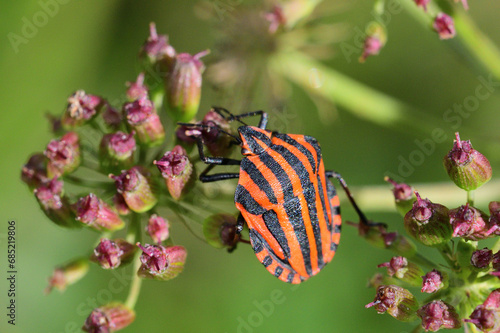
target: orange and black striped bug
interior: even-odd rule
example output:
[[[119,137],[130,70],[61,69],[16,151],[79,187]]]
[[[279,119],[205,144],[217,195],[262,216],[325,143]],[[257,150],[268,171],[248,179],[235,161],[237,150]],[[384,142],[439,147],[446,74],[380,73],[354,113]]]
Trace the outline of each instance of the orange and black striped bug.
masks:
[[[316,139],[310,136],[278,133],[266,129],[268,117],[264,111],[257,111],[236,115],[223,108],[212,108],[228,121],[238,121],[243,124],[238,129],[239,136],[233,136],[237,144],[241,146],[242,160],[205,156],[202,136],[196,137],[200,157],[203,162],[209,165],[199,178],[202,182],[211,182],[229,179],[240,178],[235,193],[235,204],[240,213],[238,220],[237,233],[242,232],[244,222],[248,225],[250,242],[258,259],[270,273],[285,282],[297,284],[317,274],[334,256],[340,239],[341,223],[339,200],[335,188],[328,178],[337,178],[364,225],[370,225],[354,201],[344,180],[337,172],[325,170],[320,147]],[[215,165],[240,165],[239,173],[229,173],[207,174]],[[259,126],[249,126],[240,119],[252,116],[260,116]],[[206,125],[196,124],[181,124],[192,127],[211,127]]]

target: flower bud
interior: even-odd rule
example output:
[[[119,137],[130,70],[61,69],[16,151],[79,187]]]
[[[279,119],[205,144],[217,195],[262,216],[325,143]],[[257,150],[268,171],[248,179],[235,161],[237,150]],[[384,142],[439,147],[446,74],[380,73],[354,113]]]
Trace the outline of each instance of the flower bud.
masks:
[[[150,25],[150,34],[147,40],[144,44],[140,52],[141,57],[146,57],[150,64],[159,64],[161,71],[166,73],[170,71],[176,55],[176,51],[168,42],[168,36],[164,35],[158,36],[156,29],[155,23],[151,22]]]
[[[89,266],[88,259],[84,258],[82,258],[72,261],[65,265],[60,267],[56,267],[53,272],[51,277],[49,279],[49,285],[45,290],[45,294],[49,294],[54,288],[62,292],[66,289],[66,287],[75,283],[85,276],[88,271]]]
[[[377,294],[373,302],[369,303],[364,307],[368,308],[374,306],[379,314],[386,312],[397,320],[408,322],[412,321],[416,319],[416,312],[419,307],[418,301],[416,299],[407,289],[394,285],[380,285],[377,290]]]
[[[133,166],[134,162],[134,157],[133,155],[136,148],[136,143],[134,137],[134,132],[127,134],[120,131],[112,134],[105,134],[102,138],[99,149],[99,153],[100,157],[99,160],[101,168],[104,172],[120,172],[120,170],[127,169]]]
[[[448,215],[448,209],[442,205],[433,203],[427,199],[422,199],[416,191],[417,201],[414,202],[412,209],[405,215],[404,220],[405,230],[418,241],[428,246],[436,246],[448,241],[451,238],[452,230]]]
[[[493,201],[489,203],[489,208],[490,216],[488,221],[489,229],[488,234],[500,235],[500,202],[496,201]]]
[[[227,156],[231,153],[234,146],[231,142],[234,141],[232,137],[220,131],[221,130],[231,134],[231,128],[228,120],[224,119],[220,114],[211,109],[204,117],[201,123],[203,125],[209,126],[209,128],[201,128],[201,134],[203,141],[210,153],[214,156]]]
[[[140,142],[152,146],[161,144],[163,142],[165,135],[164,128],[158,115],[155,110],[152,102],[148,99],[144,97],[134,101],[126,103],[123,107],[128,123],[135,131]]]
[[[449,39],[454,37],[456,33],[455,30],[454,22],[453,18],[444,13],[438,13],[434,20],[433,25],[434,30],[439,34],[440,39],[444,40],[445,39]]]
[[[130,325],[135,319],[135,312],[123,304],[117,302],[113,302],[95,309],[91,313],[87,318],[83,327],[82,328],[83,331],[91,333],[109,333],[118,331]]]
[[[414,194],[414,188],[404,183],[398,183],[386,176],[384,180],[392,184],[395,187],[392,189],[395,200],[396,207],[401,215],[404,216],[409,211],[410,211],[417,197]]]
[[[187,253],[185,249],[181,246],[165,247],[161,245],[152,245],[146,244],[143,246],[138,243],[136,244],[143,252],[140,258],[142,264],[138,272],[138,276],[142,278],[147,278],[161,280],[168,280],[174,278],[182,272],[185,264]]]
[[[481,271],[488,271],[493,258],[493,251],[487,248],[483,248],[482,250],[477,250],[473,252],[470,260],[470,264],[475,268]]]
[[[54,140],[50,141],[44,153],[48,159],[47,168],[47,174],[49,178],[56,177],[73,172],[79,166],[81,161],[78,135],[74,132],[68,132],[58,140]]]
[[[49,182],[49,178],[47,176],[47,160],[43,153],[36,153],[31,155],[28,161],[22,168],[21,173],[21,177],[22,181],[26,183],[30,188],[34,188],[39,187]]]
[[[125,226],[125,224],[116,211],[106,203],[91,192],[90,194],[85,197],[80,198],[74,206],[77,215],[76,220],[81,222],[95,230],[100,231],[113,231],[121,229]]]
[[[67,198],[63,194],[63,182],[53,178],[50,182],[35,189],[34,193],[42,210],[48,218],[58,225],[65,227],[76,227],[80,225],[75,221],[75,217]]]
[[[423,282],[421,292],[426,293],[433,293],[439,290],[447,287],[448,283],[448,275],[435,269],[431,270],[433,271],[427,273],[423,278]]]
[[[235,216],[228,214],[219,213],[219,214],[212,215],[205,219],[203,223],[203,233],[206,240],[210,245],[216,248],[226,248],[230,251],[234,250],[241,237],[237,232],[237,220]]]
[[[191,128],[184,125],[179,125],[181,126],[178,126],[175,133],[176,137],[176,143],[184,148],[189,151],[193,146],[196,141],[196,140],[193,136],[185,134],[191,129]]]
[[[65,111],[62,117],[61,121],[63,128],[69,130],[82,125],[90,120],[97,114],[102,101],[100,97],[93,95],[87,94],[82,90],[78,90],[68,98],[68,103]]]
[[[90,258],[90,260],[99,264],[102,268],[107,269],[114,269],[125,264],[130,262],[136,250],[135,246],[122,239],[110,240],[111,239],[102,238]]]
[[[499,251],[495,253],[494,253],[491,261],[493,270],[499,274],[495,274],[495,275],[500,276],[500,251]]]
[[[441,328],[450,329],[456,329],[462,326],[460,318],[458,314],[453,306],[441,300],[435,300],[429,303],[428,303],[423,306],[417,311],[417,315],[421,318],[422,322],[422,326],[425,331],[430,331],[434,332],[440,330]]]
[[[487,238],[489,235],[488,218],[486,214],[480,210],[474,207],[470,207],[468,203],[455,209],[449,211],[450,222],[453,228],[453,237],[460,237],[466,240],[471,240],[475,241]]]
[[[109,177],[115,180],[115,184],[118,192],[122,195],[129,208],[135,212],[141,213],[147,211],[156,205],[158,200],[155,194],[154,183],[153,185],[149,172],[145,169],[137,166],[125,171],[124,171],[118,176],[110,175]]]
[[[495,289],[497,290],[492,291],[483,304],[477,306],[470,316],[470,319],[464,319],[465,322],[473,323],[477,328],[484,332],[492,332],[492,333],[500,331],[500,289]]]
[[[169,237],[169,222],[160,216],[154,214],[149,218],[148,225],[146,230],[155,243],[160,244]]]
[[[161,173],[169,192],[174,200],[179,200],[191,188],[195,180],[195,175],[193,166],[189,159],[185,150],[180,146],[176,146],[170,151],[166,152],[160,160],[153,162],[158,168]]]
[[[104,121],[105,125],[113,130],[117,130],[120,126],[123,119],[122,113],[121,113],[113,107],[108,103],[107,102],[103,104],[102,111],[102,117]]]
[[[385,44],[387,40],[387,36],[384,28],[380,24],[376,23],[372,23],[366,37],[364,41],[363,53],[359,59],[359,62],[363,63],[370,56],[378,55],[380,51]]]
[[[144,73],[141,72],[138,76],[135,82],[127,82],[126,84],[128,88],[126,94],[129,101],[135,101],[135,100],[148,97],[148,89],[144,84]]]
[[[122,195],[119,193],[115,193],[112,200],[113,201],[113,205],[118,214],[124,216],[129,214],[130,212],[130,210]]]
[[[490,180],[492,176],[492,168],[487,158],[476,150],[472,148],[470,141],[461,141],[457,131],[453,147],[445,157],[443,162],[447,173],[457,186],[467,191],[470,191],[478,188],[482,185]]]
[[[394,276],[399,279],[408,283],[413,286],[418,286],[422,284],[422,278],[421,276],[423,273],[422,269],[417,265],[413,263],[408,261],[405,257],[398,256],[394,257],[388,262],[380,264],[376,267],[387,267],[387,274],[392,277]]]
[[[416,2],[417,7],[422,7],[427,13],[427,5],[429,4],[430,0],[414,0],[415,4]]]
[[[199,59],[209,53],[208,49],[193,56],[187,53],[183,53],[176,55],[172,70],[167,79],[166,83],[168,102],[170,106],[171,115],[175,121],[188,122],[194,118],[198,110],[201,94],[202,78],[202,74],[204,70],[204,65]]]
[[[286,23],[286,18],[284,14],[283,9],[282,7],[278,5],[274,5],[272,11],[268,12],[264,14],[264,18],[270,23],[269,26],[269,30],[268,30],[270,34],[274,34],[280,28],[285,27]]]

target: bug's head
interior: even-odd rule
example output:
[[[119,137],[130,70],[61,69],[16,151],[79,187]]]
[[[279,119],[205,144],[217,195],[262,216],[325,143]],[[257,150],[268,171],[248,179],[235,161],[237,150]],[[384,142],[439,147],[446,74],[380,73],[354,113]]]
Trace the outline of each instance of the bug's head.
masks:
[[[271,145],[271,138],[272,132],[267,130],[252,126],[242,126],[237,129],[240,135],[241,142],[242,154],[246,156],[252,155],[256,155],[260,154],[265,150]]]

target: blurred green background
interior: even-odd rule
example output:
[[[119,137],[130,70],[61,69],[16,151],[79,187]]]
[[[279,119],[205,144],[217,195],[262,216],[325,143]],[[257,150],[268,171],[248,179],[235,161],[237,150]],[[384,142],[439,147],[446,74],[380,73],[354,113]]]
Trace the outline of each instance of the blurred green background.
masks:
[[[3,187],[0,193],[2,250],[0,282],[1,308],[5,311],[7,286],[4,279],[7,220],[14,219],[17,223],[17,325],[9,326],[3,311],[0,332],[77,332],[92,308],[113,298],[124,300],[128,282],[93,265],[87,277],[62,294],[57,292],[45,297],[43,291],[53,267],[88,251],[96,236],[92,231],[69,231],[56,227],[42,214],[33,196],[19,179],[20,169],[30,153],[43,150],[51,137],[44,115],[47,111],[60,113],[68,96],[78,88],[113,99],[123,95],[126,81],[134,80],[139,70],[137,56],[139,48],[147,37],[149,22],[156,22],[159,33],[167,33],[177,51],[193,53],[213,46],[218,33],[209,22],[200,19],[193,9],[198,1],[67,1],[57,7],[57,11],[23,43],[14,48],[8,38],[9,33],[22,34],[23,25],[44,9],[43,1],[2,2],[0,13],[0,62],[2,111],[0,115],[1,151],[0,173]],[[249,247],[242,246],[233,254],[214,249],[192,236],[182,224],[171,221],[176,243],[184,245],[189,253],[185,271],[177,278],[169,282],[145,281],[136,309],[137,319],[125,332],[409,332],[413,326],[397,322],[390,317],[364,308],[373,298],[375,290],[366,288],[367,279],[377,270],[376,265],[389,259],[392,254],[382,251],[375,251],[358,236],[353,228],[345,226],[340,247],[334,260],[316,277],[297,287],[290,286],[270,276],[257,260]],[[417,107],[441,120],[445,111],[474,93],[479,83],[478,76],[488,77],[488,73],[481,72],[438,39],[432,31],[424,29],[404,12],[393,16],[389,26],[389,41],[380,56],[371,58],[364,64],[357,63],[355,55],[349,63],[336,45],[338,54],[324,63],[378,90]],[[321,142],[326,166],[340,172],[356,190],[371,185],[383,185],[383,176],[390,172],[397,175],[401,156],[406,159],[417,147],[414,140],[427,139],[422,133],[382,127],[356,117],[341,107],[333,111],[331,123],[320,120],[315,105],[301,89],[294,86],[287,108],[294,116],[287,120],[286,131],[314,135]],[[489,158],[495,171],[500,170],[499,114],[500,96],[497,90],[466,120],[460,136],[469,140]],[[448,141],[436,145],[435,151],[404,180],[412,183],[448,181],[442,166],[442,157],[451,148],[454,129],[443,121],[427,125],[431,128],[444,128]],[[469,14],[492,40],[499,46],[498,14],[500,2],[471,2]],[[351,1],[348,7],[330,18],[331,22],[347,23],[348,41],[352,38],[353,27],[364,27],[371,18],[372,1]],[[401,220],[394,210],[382,207],[376,212],[367,212],[373,219],[385,221],[394,229],[401,229]],[[203,91],[201,114],[218,102],[209,88]],[[344,219],[356,219],[353,210],[345,204]],[[251,105],[256,109],[268,109],[267,105]],[[389,201],[391,193],[388,189],[384,194]],[[196,232],[201,234],[201,227],[195,226]]]

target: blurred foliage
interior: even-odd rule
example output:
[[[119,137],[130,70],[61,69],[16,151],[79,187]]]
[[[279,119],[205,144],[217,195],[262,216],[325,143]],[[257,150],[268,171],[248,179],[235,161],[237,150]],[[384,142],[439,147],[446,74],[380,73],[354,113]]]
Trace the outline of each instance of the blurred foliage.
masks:
[[[124,299],[128,283],[120,273],[105,272],[94,266],[86,278],[62,294],[43,295],[46,281],[54,266],[87,252],[96,235],[90,231],[74,232],[60,229],[48,222],[29,192],[19,179],[20,168],[30,152],[42,150],[51,137],[44,115],[47,111],[57,113],[63,109],[67,96],[77,89],[117,99],[123,97],[126,82],[134,79],[140,69],[136,54],[148,33],[148,24],[154,20],[160,33],[167,33],[178,51],[194,53],[206,48],[215,49],[221,36],[216,27],[226,25],[225,17],[216,17],[216,23],[203,18],[207,3],[213,10],[224,4],[228,5],[226,15],[234,15],[244,1],[208,0],[203,6],[197,1],[69,1],[52,8],[52,15],[26,38],[26,42],[13,47],[8,37],[10,33],[22,34],[27,21],[31,21],[44,10],[43,5],[54,1],[3,2],[0,23],[0,69],[2,76],[0,95],[4,108],[0,118],[2,162],[0,166],[3,188],[0,195],[2,221],[15,218],[18,229],[18,325],[8,327],[5,319],[0,322],[1,332],[77,332],[92,308],[116,298]],[[341,41],[353,43],[356,33],[372,20],[372,1],[326,1],[330,15],[322,15],[320,22],[339,25],[340,40],[333,45],[333,54],[324,57],[322,64],[420,110],[423,119],[434,119],[422,125],[426,130],[389,128],[359,118],[342,107],[335,108],[324,100],[313,99],[296,84],[290,84],[286,101],[276,113],[273,105],[266,105],[257,93],[243,104],[237,99],[222,102],[220,94],[207,86],[204,90],[200,110],[203,115],[212,104],[236,107],[235,111],[263,109],[271,112],[271,125],[283,131],[314,135],[322,143],[325,165],[339,172],[354,186],[381,185],[386,173],[398,174],[402,159],[408,160],[412,152],[420,149],[416,140],[422,143],[435,128],[442,128],[447,138],[434,146],[403,180],[412,183],[445,181],[447,177],[443,171],[442,158],[451,147],[454,132],[459,130],[462,138],[471,140],[491,161],[493,170],[500,170],[499,137],[498,131],[500,96],[497,89],[456,126],[442,118],[446,111],[474,94],[480,83],[479,77],[487,78],[489,73],[468,63],[466,50],[450,48],[429,29],[425,29],[404,11],[390,18],[387,43],[379,56],[370,58],[362,65],[357,62],[358,54],[346,59],[339,46]],[[183,277],[167,283],[146,280],[136,308],[137,320],[123,332],[265,332],[282,331],[305,332],[402,332],[409,329],[406,325],[364,309],[364,305],[373,299],[373,290],[365,287],[368,278],[377,264],[390,258],[389,253],[375,252],[357,236],[353,228],[344,227],[341,245],[334,261],[316,277],[299,287],[287,285],[271,277],[257,260],[249,247],[242,246],[232,254],[212,248],[192,235],[182,224],[173,222],[171,231],[177,241],[188,249],[189,255]],[[471,2],[468,14],[496,44],[500,45],[497,18],[500,2]],[[402,230],[402,222],[394,210],[388,209],[383,213],[368,213],[373,219],[387,222],[394,229]],[[343,219],[354,219],[354,212],[346,205]],[[0,284],[3,300],[7,286],[4,278]],[[225,211],[233,214],[235,210],[229,201]],[[194,232],[201,236],[201,227],[193,224]],[[3,221],[0,237],[4,236],[7,226]],[[391,193],[388,187],[385,193],[390,203]]]

